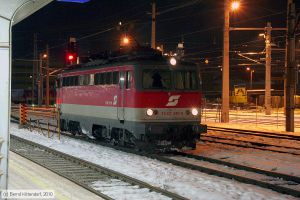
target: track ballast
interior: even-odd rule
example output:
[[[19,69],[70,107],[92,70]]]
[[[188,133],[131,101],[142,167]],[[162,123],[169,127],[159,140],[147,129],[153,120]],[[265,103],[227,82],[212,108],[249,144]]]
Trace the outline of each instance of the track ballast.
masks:
[[[81,186],[105,199],[116,199],[120,198],[133,199],[175,199],[177,200],[186,198],[171,192],[153,186],[149,184],[112,170],[105,168],[75,157],[63,153],[38,144],[13,135],[11,135],[11,143],[10,150],[48,169],[53,172],[62,176]],[[119,190],[122,193],[118,193]]]

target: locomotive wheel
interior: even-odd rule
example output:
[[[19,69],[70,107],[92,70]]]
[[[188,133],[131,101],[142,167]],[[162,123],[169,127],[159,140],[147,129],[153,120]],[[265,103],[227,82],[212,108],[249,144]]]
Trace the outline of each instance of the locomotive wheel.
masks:
[[[102,137],[102,128],[96,127],[98,128],[94,128],[93,126],[92,135],[97,139],[101,139]]]
[[[113,138],[110,140],[110,144],[114,146],[118,145],[120,143]]]
[[[81,135],[81,130],[80,123],[75,121],[69,121],[68,124],[68,129],[73,136],[74,136],[78,135],[76,134]]]
[[[111,140],[109,135],[108,130],[105,126],[99,125],[93,125],[92,131],[92,135],[97,139],[102,140],[104,140],[108,142]]]

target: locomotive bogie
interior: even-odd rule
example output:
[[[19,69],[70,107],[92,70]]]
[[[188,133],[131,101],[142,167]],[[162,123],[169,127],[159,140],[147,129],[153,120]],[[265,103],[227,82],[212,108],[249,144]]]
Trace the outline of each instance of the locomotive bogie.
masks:
[[[163,148],[171,147],[175,147],[179,148],[186,147],[194,148],[197,140],[199,140],[201,126],[197,121],[191,122],[173,122],[169,123],[161,122],[132,122],[125,120],[123,124],[118,120],[99,118],[77,116],[71,115],[65,115],[61,117],[66,121],[68,127],[67,130],[74,134],[79,134],[83,133],[90,137],[94,137],[103,140],[117,144],[128,146],[136,146],[142,149],[149,148],[147,149],[165,147]]]

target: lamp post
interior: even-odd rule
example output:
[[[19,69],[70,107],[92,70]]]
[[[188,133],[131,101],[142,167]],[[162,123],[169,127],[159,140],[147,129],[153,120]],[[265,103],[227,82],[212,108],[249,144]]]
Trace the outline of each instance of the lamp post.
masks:
[[[288,0],[288,17],[287,26],[286,51],[286,60],[285,75],[286,73],[285,82],[285,101],[286,107],[285,105],[286,121],[286,131],[293,132],[294,132],[295,126],[294,112],[295,106],[294,95],[295,97],[296,79],[296,67],[295,44],[295,40],[296,18],[297,20],[296,13],[296,9],[294,0]]]
[[[47,44],[46,49],[46,98],[45,103],[46,107],[49,107],[50,101],[50,76],[49,72],[50,74],[49,69],[49,48]]]
[[[38,80],[38,106],[42,106],[43,102],[43,79],[44,81],[43,76],[43,61],[48,58],[48,55],[46,53],[44,54],[41,53],[39,57],[39,63]]]
[[[230,10],[234,11],[238,9],[239,7],[239,2],[237,1],[232,2],[231,0],[224,0],[224,21],[223,50],[223,58],[222,79],[222,107],[221,122],[225,123],[229,122],[229,92],[230,94],[229,87],[229,39],[230,19]]]
[[[151,38],[151,48],[155,49],[156,45],[156,14],[157,16],[156,9],[156,0],[152,0],[152,23]]]
[[[252,89],[253,81],[253,73],[256,71],[254,70],[249,67],[247,67],[247,71],[251,72],[250,73],[250,89]]]
[[[265,82],[265,106],[266,110],[265,113],[266,115],[270,115],[271,113],[271,29],[272,31],[271,23],[269,22],[267,23],[266,32],[265,42],[266,48],[266,59],[265,63],[266,67]]]

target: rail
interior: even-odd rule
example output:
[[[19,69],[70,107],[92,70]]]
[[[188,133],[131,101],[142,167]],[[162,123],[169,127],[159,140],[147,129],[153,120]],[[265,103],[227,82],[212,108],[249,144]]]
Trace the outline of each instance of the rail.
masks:
[[[218,127],[208,126],[208,132],[205,134],[203,134],[201,140],[207,143],[215,143],[225,145],[247,148],[269,151],[280,153],[285,153],[300,156],[300,136],[298,135],[285,134],[281,133],[276,133],[260,131],[255,131],[238,129]],[[244,137],[245,135],[251,137]],[[286,143],[291,144],[287,145]]]

